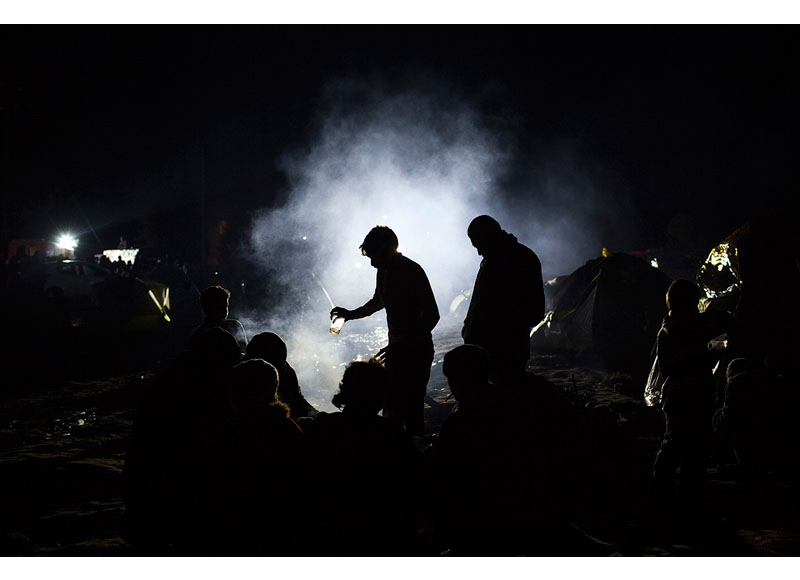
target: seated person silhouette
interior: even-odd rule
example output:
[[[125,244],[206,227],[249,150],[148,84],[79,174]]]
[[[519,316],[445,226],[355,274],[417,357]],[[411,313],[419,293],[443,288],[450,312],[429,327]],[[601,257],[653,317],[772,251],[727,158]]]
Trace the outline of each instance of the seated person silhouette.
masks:
[[[316,556],[398,556],[411,554],[415,531],[412,518],[417,490],[422,483],[418,469],[418,457],[411,437],[398,422],[380,416],[389,379],[383,365],[374,361],[353,361],[347,368],[332,403],[343,411],[332,413],[320,412],[317,418],[303,425],[309,452],[308,464],[314,466],[313,478],[318,489],[330,490],[331,499],[319,513],[314,524],[314,548]]]
[[[202,291],[200,295],[200,302],[205,318],[202,324],[193,331],[190,340],[190,346],[202,332],[213,327],[219,327],[231,333],[242,346],[246,346],[248,341],[244,327],[238,320],[228,318],[229,310],[230,291],[220,286],[211,286]]]
[[[718,435],[731,443],[737,460],[737,464],[717,466],[724,472],[730,472],[745,480],[756,481],[767,481],[772,477],[796,479],[798,461],[796,452],[798,437],[796,414],[798,396],[791,382],[748,359],[735,357],[726,368],[726,381],[723,404],[713,415],[713,426]]]
[[[317,411],[303,396],[295,370],[287,361],[287,346],[283,339],[277,334],[273,332],[263,332],[254,336],[247,345],[244,357],[246,359],[261,359],[271,364],[277,369],[279,374],[278,397],[289,407],[291,416],[295,418],[304,417],[313,417],[317,416]]]
[[[213,327],[198,335],[191,350],[181,354],[157,375],[141,397],[134,422],[133,431],[122,474],[126,509],[123,519],[123,538],[142,555],[175,554],[193,550],[207,531],[207,513],[198,507],[206,505],[209,492],[209,467],[218,450],[230,414],[226,386],[233,368],[241,359],[240,346],[231,334],[218,327]]]
[[[298,540],[302,493],[302,468],[305,463],[301,428],[289,417],[289,408],[277,398],[279,380],[277,369],[263,359],[244,360],[232,369],[227,385],[228,401],[231,414],[221,441],[220,452],[215,459],[214,469],[209,479],[215,486],[215,492],[208,503],[210,520],[214,522],[212,554],[243,556],[299,556],[304,548]]]
[[[490,382],[489,378],[494,369],[489,351],[478,345],[464,344],[445,354],[443,370],[457,405],[443,423],[438,440],[425,459],[437,485],[448,492],[450,500],[433,506],[433,515],[441,531],[442,539],[453,555],[570,555],[577,542],[560,508],[563,502],[560,489],[562,462],[553,456],[569,451],[560,440],[563,432],[542,418],[550,414],[566,418],[568,405],[544,385],[533,383],[524,387],[513,381],[514,387],[501,387]]]

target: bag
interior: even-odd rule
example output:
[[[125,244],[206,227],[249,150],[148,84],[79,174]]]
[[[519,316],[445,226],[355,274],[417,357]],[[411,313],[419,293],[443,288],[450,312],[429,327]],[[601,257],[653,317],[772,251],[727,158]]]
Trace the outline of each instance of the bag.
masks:
[[[660,407],[663,401],[663,389],[666,379],[661,372],[658,363],[658,356],[654,353],[653,361],[646,385],[644,391],[644,399],[647,406],[656,407]]]

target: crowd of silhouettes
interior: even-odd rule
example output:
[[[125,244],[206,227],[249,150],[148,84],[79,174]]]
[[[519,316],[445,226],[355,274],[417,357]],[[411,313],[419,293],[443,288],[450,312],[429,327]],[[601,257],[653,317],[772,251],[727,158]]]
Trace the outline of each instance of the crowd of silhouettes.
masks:
[[[369,301],[354,311],[335,306],[330,315],[355,320],[386,309],[390,343],[369,361],[351,361],[331,402],[337,412],[318,411],[304,397],[284,339],[272,331],[259,332],[249,340],[240,322],[228,318],[230,291],[216,285],[199,295],[205,321],[187,338],[188,349],[159,372],[140,402],[124,470],[126,510],[122,537],[140,554],[165,555],[382,556],[429,555],[595,555],[604,549],[573,524],[575,501],[596,463],[591,432],[580,407],[552,383],[528,371],[531,329],[545,316],[539,259],[489,216],[480,216],[469,225],[468,236],[482,258],[463,332],[464,343],[445,354],[442,367],[456,405],[435,437],[424,431],[424,400],[433,354],[432,331],[440,316],[423,267],[399,253],[397,236],[385,225],[371,229],[360,248],[377,270],[376,291]],[[674,281],[666,295],[667,314],[657,338],[658,363],[666,379],[663,408],[666,430],[652,471],[656,497],[667,505],[682,493],[696,496],[701,492],[716,429],[718,441],[730,441],[739,468],[755,479],[779,468],[795,473],[781,452],[798,440],[788,413],[774,403],[785,385],[736,351],[740,329],[729,312],[698,310],[701,294],[694,282]],[[712,370],[719,361],[727,367],[728,382],[716,393]],[[710,342],[725,334],[729,348],[715,351]]]

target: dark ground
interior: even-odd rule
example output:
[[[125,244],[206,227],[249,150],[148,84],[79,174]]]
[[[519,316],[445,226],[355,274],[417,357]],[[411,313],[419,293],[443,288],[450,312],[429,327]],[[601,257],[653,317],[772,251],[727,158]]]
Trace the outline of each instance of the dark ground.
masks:
[[[154,365],[120,355],[114,362],[96,365],[103,375],[92,375],[88,358],[78,379],[52,384],[4,386],[0,400],[0,480],[5,491],[0,509],[0,556],[124,556],[132,554],[117,532],[124,508],[120,475],[139,397],[153,375]],[[699,508],[659,514],[649,493],[650,469],[663,427],[659,413],[643,404],[640,385],[624,376],[609,376],[606,371],[579,363],[574,356],[563,353],[535,354],[529,368],[565,390],[589,421],[595,444],[600,451],[599,468],[588,474],[583,497],[574,498],[578,509],[574,522],[587,537],[586,556],[800,556],[800,491],[781,481],[772,481],[756,488],[710,469],[707,493]],[[429,386],[428,431],[434,434],[453,404],[446,400],[449,391],[436,367]],[[437,361],[455,342],[440,339]],[[728,462],[723,449],[715,459]],[[430,491],[446,500],[442,489]]]

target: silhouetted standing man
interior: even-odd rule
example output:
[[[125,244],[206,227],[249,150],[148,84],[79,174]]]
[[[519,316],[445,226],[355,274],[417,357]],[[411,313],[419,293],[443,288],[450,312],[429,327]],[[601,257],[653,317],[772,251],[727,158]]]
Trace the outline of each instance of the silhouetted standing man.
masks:
[[[439,321],[439,311],[429,281],[422,267],[397,251],[398,240],[394,232],[386,226],[377,226],[368,233],[360,247],[362,254],[370,258],[372,266],[377,269],[376,289],[372,298],[362,306],[352,311],[336,306],[330,314],[341,316],[347,320],[365,318],[382,309],[386,309],[389,338],[389,344],[379,352],[385,356],[385,364],[391,379],[391,384],[384,404],[383,415],[388,418],[400,420],[411,435],[424,436],[424,399],[434,352],[431,331]]]
[[[515,236],[503,230],[497,221],[488,215],[477,216],[470,224],[467,233],[478,254],[483,257],[476,279],[462,333],[465,344],[480,345],[490,353],[493,379],[524,374],[530,354],[530,330],[544,318],[544,292],[540,261],[532,250],[518,242]]]

